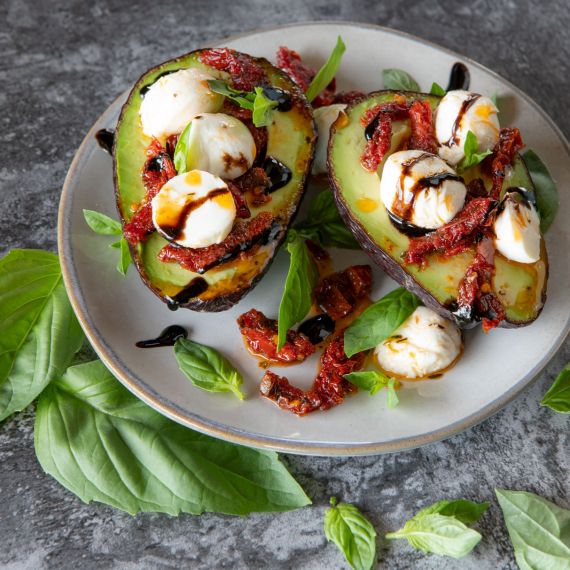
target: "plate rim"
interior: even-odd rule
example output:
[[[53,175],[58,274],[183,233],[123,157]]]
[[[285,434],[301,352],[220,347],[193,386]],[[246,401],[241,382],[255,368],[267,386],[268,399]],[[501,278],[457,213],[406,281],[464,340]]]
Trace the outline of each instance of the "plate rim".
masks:
[[[86,147],[93,139],[95,133],[112,113],[126,93],[130,92],[130,88],[117,96],[96,120],[83,139],[74,156],[63,184],[58,210],[57,245],[64,284],[73,309],[82,328],[97,355],[118,380],[137,397],[160,413],[181,424],[205,434],[237,444],[293,454],[321,456],[343,456],[374,455],[409,450],[449,438],[484,421],[509,404],[534,382],[561,347],[570,331],[570,314],[560,336],[537,364],[511,388],[479,410],[460,420],[443,427],[415,437],[402,437],[387,442],[341,443],[297,442],[293,440],[251,432],[223,424],[192,413],[160,395],[142,379],[122,365],[110,346],[106,344],[94,323],[82,296],[74,265],[71,244],[70,219],[72,200],[72,185],[85,159]],[[429,46],[454,57],[484,71],[507,86],[536,110],[555,132],[566,151],[570,156],[570,144],[558,126],[543,108],[532,98],[515,85],[487,67],[453,50],[403,31],[379,25],[341,20],[325,20],[290,23],[253,29],[209,42],[214,46],[256,34],[303,26],[348,26],[379,31],[411,40],[423,46]]]

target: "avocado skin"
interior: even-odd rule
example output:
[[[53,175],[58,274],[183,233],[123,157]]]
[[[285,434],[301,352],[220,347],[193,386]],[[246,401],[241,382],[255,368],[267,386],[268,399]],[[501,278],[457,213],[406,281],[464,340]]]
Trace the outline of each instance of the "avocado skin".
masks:
[[[336,131],[345,127],[342,116],[331,127],[331,135],[329,140],[327,164],[330,182],[337,207],[343,220],[362,248],[371,258],[387,275],[420,298],[425,305],[444,317],[456,322],[460,328],[467,329],[474,328],[480,324],[480,320],[475,318],[469,321],[457,319],[448,303],[443,304],[408,271],[405,266],[394,259],[376,242],[348,205],[344,197],[341,183],[335,171],[334,159],[332,158]],[[544,283],[540,293],[540,298],[536,305],[534,313],[525,319],[511,319],[507,318],[500,323],[500,328],[517,328],[529,325],[540,315],[546,301],[546,294],[548,275],[548,259],[543,239],[541,258],[544,262]],[[441,97],[416,92],[383,90],[370,93],[367,99],[385,95],[428,98],[433,104]],[[522,155],[517,155],[517,167],[523,170],[528,182],[527,187],[532,190],[534,188]],[[344,113],[350,117],[351,111],[363,102],[361,101],[351,104]]]
[[[268,60],[243,54],[272,74],[271,83],[274,84],[277,78],[281,86],[285,85],[292,97],[291,102],[308,129],[305,139],[306,166],[302,175],[296,186],[298,190],[296,198],[285,211],[276,217],[280,225],[280,229],[274,233],[274,238],[271,242],[273,249],[266,263],[245,285],[211,298],[203,299],[198,296],[178,305],[178,307],[200,312],[219,312],[229,309],[251,291],[269,269],[286,236],[288,228],[293,222],[305,190],[307,178],[310,172],[314,156],[317,134],[316,124],[313,117],[312,108],[301,89],[282,71],[272,65]],[[160,75],[188,67],[190,58],[197,59],[201,53],[210,48],[201,48],[167,61],[146,71],[136,82],[122,108],[117,124],[113,147],[113,173],[115,194],[118,212],[123,225],[128,221],[122,200],[118,169],[118,148],[120,141],[120,128],[135,99],[140,97],[141,89],[153,83]],[[148,273],[141,254],[143,244],[129,245],[131,256],[142,280],[149,289],[167,305],[169,298]],[[214,75],[219,74],[218,70],[212,70]],[[207,272],[200,277],[207,277]]]

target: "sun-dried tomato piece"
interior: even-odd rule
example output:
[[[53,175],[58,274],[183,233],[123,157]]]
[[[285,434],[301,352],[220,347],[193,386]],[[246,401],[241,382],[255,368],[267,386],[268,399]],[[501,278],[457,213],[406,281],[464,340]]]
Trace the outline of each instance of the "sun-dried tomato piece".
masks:
[[[246,252],[256,245],[264,243],[269,239],[275,222],[271,212],[263,212],[248,221],[237,221],[232,230],[225,240],[220,243],[201,248],[188,248],[169,244],[160,251],[158,257],[161,262],[176,262],[188,270],[201,274],[216,266],[236,258],[241,253]]]
[[[281,350],[277,351],[278,320],[267,318],[263,313],[255,309],[251,310],[241,315],[237,320],[240,331],[245,341],[253,353],[270,361],[284,363],[298,363],[304,361],[306,357],[314,353],[315,348],[306,335],[293,330],[289,330],[286,337],[286,341]]]
[[[428,101],[415,100],[409,108],[409,113],[411,128],[411,136],[408,145],[408,149],[420,150],[436,154],[438,145],[436,140],[431,106]]]
[[[315,290],[315,298],[320,307],[330,316],[336,320],[346,316],[354,310],[358,300],[370,294],[372,282],[372,271],[370,265],[357,265],[335,273],[322,279]]]
[[[226,183],[233,197],[236,208],[236,216],[242,219],[246,219],[251,217],[251,213],[247,203],[245,195],[243,192],[233,181],[227,180]]]
[[[168,136],[165,143],[165,147],[166,151],[172,160],[173,158],[174,160],[174,154],[177,142],[178,142],[179,135],[177,134],[173,134],[169,136]]]
[[[261,395],[274,402],[281,408],[302,416],[318,409],[321,402],[319,395],[313,391],[305,391],[290,384],[289,380],[270,371],[266,371],[261,381],[259,389]]]
[[[484,162],[484,167],[489,170],[493,181],[493,185],[490,194],[493,199],[498,200],[500,196],[506,172],[505,171],[508,165],[512,164],[514,156],[524,145],[519,129],[515,128],[504,128],[500,130],[499,139],[493,150],[493,154],[487,157]]]
[[[230,74],[230,82],[235,89],[246,91],[253,91],[254,87],[263,84],[266,80],[266,74],[264,69],[252,58],[228,48],[215,48],[204,50],[200,56],[200,61],[204,64],[221,71],[224,71]]]
[[[488,193],[482,178],[477,178],[472,180],[466,185],[467,191],[467,199],[470,200],[474,198],[487,197]]]

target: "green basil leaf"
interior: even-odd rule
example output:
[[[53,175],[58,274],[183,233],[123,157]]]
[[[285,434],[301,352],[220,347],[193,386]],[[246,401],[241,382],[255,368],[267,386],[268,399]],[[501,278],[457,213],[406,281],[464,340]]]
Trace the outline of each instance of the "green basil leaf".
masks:
[[[126,239],[123,236],[120,241],[120,258],[117,266],[117,270],[123,275],[125,276],[127,272],[128,268],[132,262],[129,245]]]
[[[355,506],[347,503],[336,503],[336,499],[332,498],[331,503],[332,507],[325,512],[324,527],[325,536],[329,542],[333,541],[344,555],[351,568],[358,570],[369,570],[374,566],[376,555],[376,532],[373,526]]]
[[[361,371],[349,373],[343,376],[346,379],[351,383],[361,389],[367,391],[372,395],[376,394],[382,387],[387,387],[390,378],[384,374],[378,371]]]
[[[401,69],[383,69],[383,80],[385,89],[399,90],[419,92],[422,90],[416,80],[409,74]]]
[[[546,406],[559,413],[570,413],[570,364],[568,364],[559,374],[541,401],[541,406]]]
[[[535,152],[529,149],[523,153],[523,157],[536,191],[537,207],[540,219],[541,232],[544,234],[555,219],[559,206],[559,197],[557,187],[546,166]]]
[[[399,405],[399,398],[397,394],[396,388],[397,382],[394,378],[390,378],[388,382],[387,389],[388,390],[387,395],[387,408],[392,409]]]
[[[187,158],[188,147],[192,123],[191,121],[184,129],[178,138],[173,157],[174,166],[178,174],[188,172],[186,156]]]
[[[516,561],[521,570],[547,569],[566,570],[570,569],[570,510],[563,509],[551,502],[529,492],[512,491],[496,489],[496,493],[514,549]]]
[[[353,235],[345,225],[337,209],[332,191],[325,190],[318,193],[310,204],[306,220],[296,225],[295,229],[303,238],[310,239],[324,247],[333,247],[349,249],[361,249]]]
[[[65,374],[53,382],[39,399],[35,427],[35,449],[42,468],[84,502],[96,501],[110,505],[132,514],[145,511],[169,513],[174,516],[181,512],[200,514],[205,511],[239,515],[255,512],[273,512],[290,510],[310,504],[310,500],[278,459],[277,454],[235,445],[192,431],[154,411],[122,386],[98,360],[69,368]]]
[[[492,154],[491,149],[480,153],[477,152],[478,148],[478,142],[474,133],[469,130],[466,136],[466,139],[464,145],[464,157],[458,165],[457,170],[458,173],[464,172],[465,170],[478,164],[488,155]]]
[[[482,537],[478,532],[470,528],[455,518],[434,513],[414,517],[405,523],[404,527],[398,531],[386,534],[386,539],[406,539],[413,548],[424,552],[453,557],[458,559],[466,555],[478,544]]]
[[[455,518],[466,525],[470,525],[476,523],[479,519],[488,509],[490,505],[488,502],[478,503],[463,499],[456,500],[442,500],[437,502],[432,505],[421,510],[414,516],[418,517],[430,514],[440,514],[444,516],[450,516]]]
[[[253,103],[253,111],[252,118],[253,122],[256,127],[263,127],[271,125],[271,111],[278,106],[278,102],[266,98],[261,87],[255,87],[255,97]]]
[[[236,90],[231,87],[223,80],[208,80],[207,83],[212,91],[223,95],[236,103],[243,108],[248,109],[253,111],[255,94],[253,93],[246,93]]]
[[[420,304],[419,299],[414,295],[403,288],[398,288],[388,294],[365,310],[345,331],[345,354],[350,357],[358,352],[375,347],[381,342],[387,338],[407,319]]]
[[[338,36],[336,44],[328,59],[315,75],[308,88],[306,94],[307,99],[311,102],[327,87],[334,78],[339,68],[346,47],[341,37]]]
[[[83,343],[84,335],[70,305],[63,283],[57,255],[45,251],[16,249],[7,254],[0,262],[0,421],[28,406],[54,378],[65,370]]]
[[[318,279],[318,272],[314,262],[303,240],[293,229],[288,232],[288,242],[286,247],[290,254],[290,261],[289,268],[285,283],[283,295],[280,302],[278,320],[278,351],[285,344],[287,331],[294,325],[302,320],[309,313],[312,303],[312,293]]]
[[[84,209],[83,212],[84,218],[89,227],[96,233],[104,235],[122,235],[121,223],[102,213],[92,210]]]
[[[192,383],[198,387],[211,392],[231,392],[241,400],[245,398],[239,387],[243,381],[241,375],[226,358],[213,348],[184,338],[180,338],[175,342],[174,353],[180,369]]]
[[[121,239],[117,241],[110,244],[109,247],[115,249],[119,249],[121,248],[122,238]]]
[[[441,87],[438,83],[434,82],[433,82],[430,90],[430,94],[433,95],[441,96],[445,96],[446,92],[444,88]]]

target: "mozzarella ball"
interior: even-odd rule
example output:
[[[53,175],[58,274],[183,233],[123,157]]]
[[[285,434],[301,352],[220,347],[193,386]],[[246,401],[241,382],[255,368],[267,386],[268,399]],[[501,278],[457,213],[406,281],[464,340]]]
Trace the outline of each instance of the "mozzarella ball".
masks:
[[[459,163],[465,157],[464,146],[468,131],[472,131],[478,142],[478,153],[493,149],[499,138],[499,132],[498,109],[490,98],[462,90],[448,91],[439,104],[436,113],[435,129],[436,137],[440,145],[439,150],[439,155],[452,165]]]
[[[450,366],[460,355],[462,348],[462,339],[461,334],[457,326],[449,320],[445,319],[429,308],[421,306],[417,308],[407,320],[388,338],[377,346],[375,350],[375,355],[379,364],[383,370],[400,378],[417,379],[440,373]]]
[[[148,136],[162,140],[172,134],[179,134],[192,119],[200,113],[215,112],[220,108],[223,102],[223,96],[210,90],[207,80],[216,79],[211,75],[201,70],[194,68],[188,68],[164,75],[152,84],[144,96],[140,108],[140,115],[143,133]]]
[[[385,207],[393,214],[421,228],[434,229],[442,226],[451,221],[464,205],[466,190],[463,181],[451,178],[433,179],[434,176],[445,174],[455,176],[454,170],[444,161],[435,155],[418,150],[410,150],[395,152],[387,158],[380,181],[380,197]],[[410,210],[404,217],[402,208]]]
[[[520,192],[511,192],[507,193],[500,207],[500,212],[494,221],[495,243],[496,249],[507,258],[522,263],[534,263],[540,259],[541,234],[540,229],[540,220],[535,207],[532,203],[524,199],[524,189],[520,189]]]
[[[186,148],[186,170],[196,169],[207,171],[224,179],[235,179],[251,168],[256,155],[256,145],[251,133],[245,124],[235,117],[221,113],[214,114],[204,113],[195,117],[190,123]]]
[[[233,197],[226,184],[221,178],[200,170],[193,170],[174,177],[165,184],[151,202],[153,223],[158,232],[170,241],[189,248],[199,248],[220,243],[226,238],[232,229],[236,216],[236,209]]]
[[[318,138],[316,146],[314,160],[312,170],[312,174],[320,174],[327,173],[327,160],[328,146],[330,134],[330,129],[332,125],[336,120],[341,112],[346,108],[347,104],[333,104],[315,109],[313,114],[316,122],[318,133]]]

